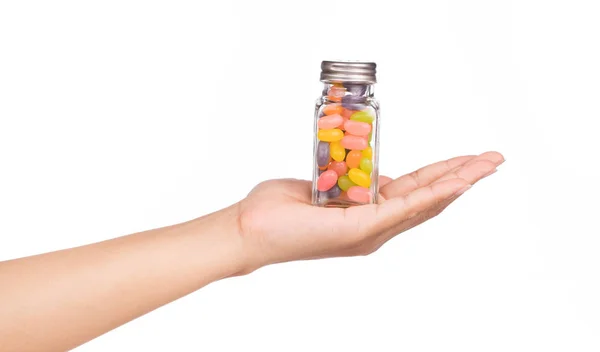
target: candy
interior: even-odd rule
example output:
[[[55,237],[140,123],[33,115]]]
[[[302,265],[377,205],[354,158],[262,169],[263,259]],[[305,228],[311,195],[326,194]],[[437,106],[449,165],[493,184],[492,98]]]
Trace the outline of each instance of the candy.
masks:
[[[354,201],[361,203],[370,203],[372,199],[372,195],[369,189],[358,186],[353,186],[348,189],[347,194],[348,198]]]
[[[363,111],[358,111],[351,115],[350,120],[358,121],[368,123],[372,123],[374,119],[374,116],[367,112]]]
[[[360,162],[360,169],[370,175],[373,169],[373,165],[371,161],[367,158],[362,158]]]
[[[358,136],[367,136],[371,131],[372,127],[369,123],[352,120],[348,120],[344,122],[344,130],[348,132],[350,134]],[[323,120],[324,118],[320,120],[319,121],[319,122]],[[338,115],[333,115],[336,116],[340,116]],[[336,127],[338,126],[333,126]]]
[[[330,157],[330,150],[329,143],[325,142],[319,142],[317,146],[316,156],[317,164],[320,168],[325,166],[329,163]]]
[[[365,103],[366,102],[366,98],[362,96],[350,95],[346,95],[341,99],[342,105],[344,108],[352,110],[361,110],[365,108],[364,102]]]
[[[357,111],[347,109],[343,109],[342,113],[341,111],[341,116],[345,119],[349,119],[351,115],[355,113]]]
[[[328,165],[328,170],[332,170],[336,172],[340,177],[345,175],[347,173],[348,167],[344,161],[333,161]]]
[[[368,142],[370,143],[372,140],[372,131],[371,131],[368,136]]]
[[[322,110],[325,115],[341,114],[343,110],[343,107],[339,104],[328,104],[324,106]]]
[[[362,157],[362,154],[360,150],[351,150],[347,155],[346,160],[346,164],[348,168],[358,168],[360,164],[360,161]]]
[[[340,188],[337,184],[333,184],[335,185],[328,191],[327,192],[327,197],[330,198],[338,198],[342,192]]]
[[[363,150],[367,148],[368,147],[368,143],[366,138],[358,136],[348,135],[343,136],[343,139],[341,139],[341,144],[344,148],[356,150]],[[319,139],[323,140],[320,136]],[[319,133],[321,132],[320,130]]]
[[[346,175],[344,175],[339,178],[337,182],[338,185],[341,190],[346,191],[351,187],[356,186],[356,184],[350,180],[350,178]]]
[[[345,84],[345,86],[349,92],[353,95],[365,95],[367,87],[366,85],[362,84],[355,84],[349,83],[351,84]]]
[[[333,86],[329,89],[327,98],[332,101],[338,102],[342,100],[342,97],[346,96],[345,95],[346,89],[342,87],[339,87]]]
[[[317,189],[320,191],[327,191],[331,189],[336,183],[338,179],[338,176],[336,172],[332,170],[329,170],[324,172],[318,177],[317,182]]]
[[[327,142],[333,142],[342,140],[343,137],[344,139],[344,134],[342,130],[338,129],[326,129],[322,130],[319,130],[317,135],[319,140]]]
[[[338,114],[334,114],[332,115],[328,115],[324,116],[318,120],[317,124],[320,129],[332,129],[338,127],[344,123],[344,120],[342,116]],[[368,125],[370,130],[370,125],[366,124]]]
[[[339,162],[344,160],[346,155],[346,151],[345,151],[344,147],[341,146],[340,142],[331,142],[330,145],[330,155],[332,159]]]
[[[351,181],[360,186],[367,188],[370,186],[371,182],[370,176],[365,172],[361,170],[356,168],[353,168],[349,170],[348,175]],[[326,175],[324,174],[320,176]]]
[[[368,147],[362,151],[362,156],[367,159],[372,160],[372,149],[370,146]]]

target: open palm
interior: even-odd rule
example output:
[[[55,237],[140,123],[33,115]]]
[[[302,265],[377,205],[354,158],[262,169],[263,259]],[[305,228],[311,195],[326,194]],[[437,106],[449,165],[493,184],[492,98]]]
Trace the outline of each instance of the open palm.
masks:
[[[311,181],[290,179],[272,180],[261,183],[239,204],[240,230],[245,244],[260,266],[278,262],[339,256],[362,255],[373,252],[394,236],[411,228],[437,215],[476,182],[494,172],[505,159],[498,152],[488,152],[477,156],[462,156],[435,163],[393,180],[382,175],[379,181],[379,203],[348,208],[324,208],[311,205]]]

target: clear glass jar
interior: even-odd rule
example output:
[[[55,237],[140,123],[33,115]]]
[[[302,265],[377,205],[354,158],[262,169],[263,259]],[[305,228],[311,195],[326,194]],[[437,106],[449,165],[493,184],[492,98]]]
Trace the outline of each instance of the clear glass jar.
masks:
[[[374,85],[376,81],[376,64],[367,62],[322,61],[321,81],[325,84],[322,95],[317,101],[315,110],[312,203],[317,206],[334,207],[346,207],[373,203],[377,202],[378,181],[379,130],[380,120],[379,105],[374,96]]]

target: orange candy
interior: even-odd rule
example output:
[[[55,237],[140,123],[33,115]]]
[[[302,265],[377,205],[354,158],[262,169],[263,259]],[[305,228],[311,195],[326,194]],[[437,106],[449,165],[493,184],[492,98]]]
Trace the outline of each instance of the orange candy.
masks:
[[[333,86],[329,89],[328,94],[328,99],[332,101],[339,102],[341,101],[345,94],[346,90],[346,89],[342,87]]]
[[[358,168],[360,164],[360,161],[362,157],[362,152],[359,150],[351,150],[347,155],[346,160],[346,164],[348,168]]]
[[[341,114],[344,109],[343,108],[340,104],[327,104],[323,109],[323,113],[326,115]]]

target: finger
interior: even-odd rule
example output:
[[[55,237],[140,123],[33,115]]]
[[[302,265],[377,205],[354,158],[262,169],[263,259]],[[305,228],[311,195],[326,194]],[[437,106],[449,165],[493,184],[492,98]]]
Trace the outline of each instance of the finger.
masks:
[[[442,182],[453,179],[463,179],[467,181],[471,185],[475,183],[481,179],[492,174],[496,169],[496,164],[488,160],[479,160],[459,168],[454,171],[449,172],[437,180],[435,183]]]
[[[385,185],[384,187],[380,186],[380,193],[385,199],[389,199],[395,197],[403,196],[416,189],[427,185],[431,183],[448,172],[458,167],[475,158],[472,154],[467,156],[462,156],[442,161],[426,166],[411,173],[400,177]]]
[[[389,177],[385,176],[379,176],[379,182],[378,180],[379,186],[380,188],[388,184],[393,181],[393,179]]]
[[[504,157],[499,152],[489,151],[476,156],[467,156],[459,157],[440,162],[427,166],[412,173],[401,177],[386,186],[385,190],[380,187],[380,192],[386,199],[405,195],[415,189],[436,181],[445,175],[450,172],[459,170],[461,167],[466,166],[478,161],[489,161],[498,166],[504,162]],[[447,168],[444,170],[444,165]]]
[[[437,205],[446,199],[456,195],[460,195],[470,188],[470,184],[465,179],[456,178],[422,187],[417,189],[405,196],[398,197],[389,199],[382,204],[378,205],[377,212],[377,225],[381,226],[380,231],[396,227],[407,220],[414,217],[421,212],[425,211]]]
[[[461,168],[464,167],[468,166],[476,162],[486,160],[492,162],[496,165],[496,167],[500,165],[505,161],[504,157],[500,153],[492,151],[493,152],[486,152],[470,160],[462,165],[456,167],[449,171],[451,172],[455,172]]]

